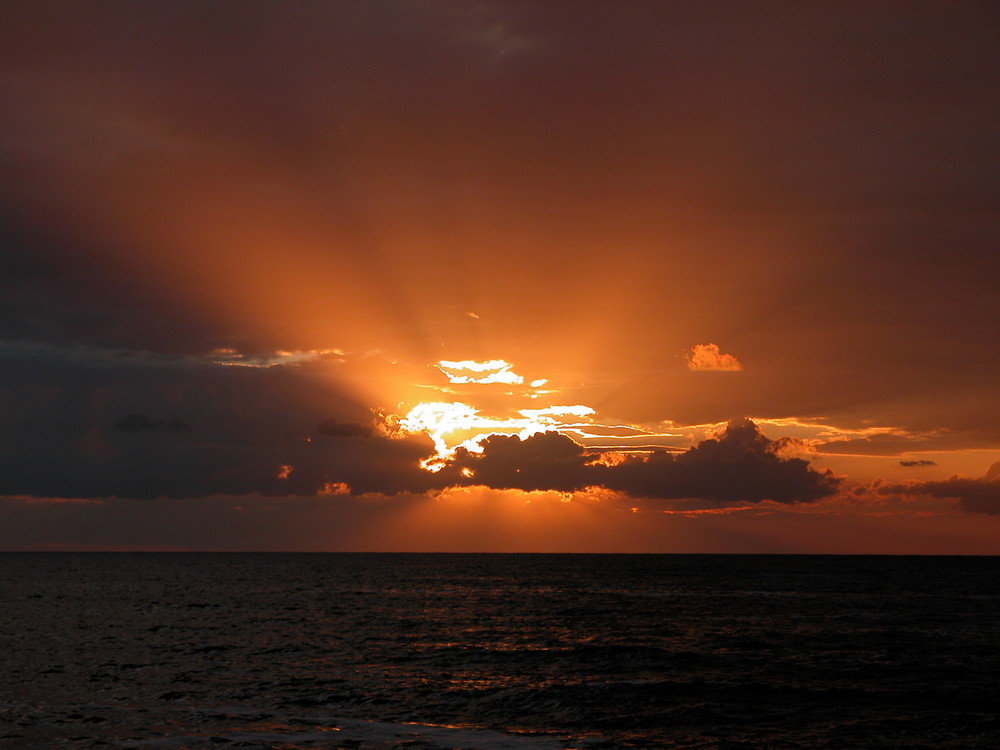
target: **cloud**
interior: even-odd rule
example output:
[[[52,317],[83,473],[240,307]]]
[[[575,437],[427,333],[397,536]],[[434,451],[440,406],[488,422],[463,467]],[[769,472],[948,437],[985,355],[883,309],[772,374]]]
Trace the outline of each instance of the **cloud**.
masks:
[[[687,367],[693,371],[723,371],[734,372],[743,370],[742,365],[734,355],[722,353],[718,345],[710,343],[695,345],[687,356]]]
[[[343,437],[347,438],[356,437],[370,437],[373,433],[373,427],[355,422],[339,422],[334,419],[328,419],[318,425],[316,430],[320,434],[335,437]]]
[[[0,375],[0,400],[6,404],[6,429],[0,436],[0,495],[61,498],[198,498],[216,496],[319,496],[379,494],[420,494],[452,487],[479,485],[499,489],[574,491],[601,487],[660,507],[665,500],[700,498],[720,505],[771,500],[781,503],[811,502],[834,491],[836,479],[812,470],[804,459],[779,457],[780,444],[765,437],[749,419],[731,421],[723,433],[681,453],[656,452],[625,457],[613,465],[567,436],[553,431],[524,436],[494,434],[482,440],[480,453],[462,447],[435,472],[424,470],[421,461],[435,454],[434,440],[424,432],[384,434],[371,427],[372,411],[347,395],[329,376],[305,367],[234,368],[197,359],[91,350],[77,357],[43,348],[11,352]],[[150,417],[149,404],[170,405],[171,418]],[[315,404],[324,404],[337,415],[317,424]]]
[[[438,363],[437,368],[446,375],[451,383],[458,384],[468,384],[472,383],[483,384],[500,383],[513,385],[523,383],[523,377],[512,372],[513,365],[503,360],[477,361],[473,360],[453,361],[443,360]]]
[[[498,489],[547,490],[572,491],[599,484],[592,461],[597,457],[586,454],[584,448],[565,435],[552,431],[534,434],[523,439],[516,435],[491,435],[482,442],[482,453],[475,453],[460,447],[449,465],[447,475],[455,478],[456,484],[478,484]],[[456,477],[456,468],[466,481]]]
[[[719,437],[706,440],[681,454],[653,453],[647,458],[632,458],[608,471],[615,477],[605,485],[632,495],[663,499],[697,497],[724,503],[757,502],[768,500],[787,504],[814,501],[834,493],[839,482],[830,472],[820,473],[812,469],[806,460],[798,458],[781,458],[776,454],[780,446],[763,435],[750,419],[732,420]]]
[[[933,466],[937,464],[934,460],[921,459],[919,460],[900,460],[899,464],[904,467],[916,467]]]
[[[435,486],[436,478],[419,468],[419,460],[434,451],[431,441],[424,435],[392,439],[382,436],[366,440],[314,439],[318,431],[347,437],[363,435],[372,412],[352,398],[335,380],[308,367],[233,368],[196,359],[93,349],[60,352],[50,347],[0,348],[4,365],[0,370],[0,403],[4,404],[5,430],[0,433],[0,495],[39,497],[119,498],[189,498],[216,495],[316,495],[329,483],[346,482],[355,492],[422,492]],[[338,415],[317,428],[316,404]],[[150,416],[150,404],[171,410],[170,418]]]
[[[994,515],[1000,514],[1000,461],[990,466],[985,475],[980,478],[971,478],[955,476],[945,480],[885,485],[879,488],[879,493],[885,495],[897,494],[906,495],[927,495],[937,498],[957,499],[961,508],[966,511]]]
[[[610,466],[599,462],[600,454],[592,454],[566,436],[554,432],[540,433],[524,439],[513,436],[493,435],[482,443],[482,454],[459,449],[447,470],[451,476],[456,468],[469,482],[502,489],[574,491],[589,487],[602,487],[624,493],[634,498],[655,501],[701,498],[720,504],[771,501],[788,504],[814,501],[834,493],[839,483],[830,473],[815,472],[805,460],[777,456],[778,444],[765,437],[751,420],[732,420],[719,437],[708,439],[680,455],[657,451],[644,456],[633,456]]]

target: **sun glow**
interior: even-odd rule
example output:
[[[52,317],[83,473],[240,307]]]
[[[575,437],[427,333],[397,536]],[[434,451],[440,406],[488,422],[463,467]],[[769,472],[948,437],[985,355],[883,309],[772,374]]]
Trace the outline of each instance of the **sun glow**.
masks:
[[[523,383],[525,379],[512,371],[513,365],[501,359],[480,362],[472,360],[454,361],[442,360],[435,366],[448,377],[450,382],[456,384],[468,384],[475,383],[482,384],[501,383],[514,385]],[[475,375],[461,373],[477,373]]]
[[[559,431],[578,425],[579,420],[588,420],[595,410],[583,405],[551,406],[539,409],[512,409],[508,416],[494,416],[483,414],[478,408],[459,401],[432,401],[415,404],[396,424],[403,433],[426,433],[435,445],[435,455],[424,460],[421,465],[429,471],[439,471],[460,447],[477,454],[483,451],[482,442],[491,435],[501,434],[516,435],[522,439],[538,433],[552,430]],[[476,386],[495,384],[523,384],[525,379],[513,371],[513,365],[502,358],[482,361],[468,360],[453,361],[444,359],[433,365],[454,384]],[[533,387],[547,383],[547,379],[535,379],[529,384]],[[566,424],[563,417],[573,417],[575,425]],[[446,387],[435,386],[442,395],[449,392]],[[536,397],[537,393],[522,393],[521,396]]]
[[[500,434],[514,434],[523,439],[535,434],[552,430],[559,430],[565,425],[555,417],[566,415],[585,417],[593,413],[593,409],[582,405],[558,406],[535,410],[520,410],[517,417],[492,417],[481,415],[477,409],[461,402],[431,402],[417,404],[399,421],[399,427],[406,432],[415,433],[423,432],[430,436],[435,445],[436,455],[424,461],[423,467],[431,471],[439,471],[447,459],[451,458],[460,447],[474,453],[483,452],[482,441],[491,435]]]
[[[609,450],[608,465],[623,460],[625,453],[641,452],[654,447],[677,450],[687,440],[682,432],[653,430],[633,425],[599,423],[594,421],[595,409],[582,404],[552,405],[541,408],[517,408],[519,399],[536,399],[559,393],[559,389],[538,389],[549,380],[540,378],[529,381],[530,390],[508,392],[500,397],[511,405],[506,408],[499,405],[493,391],[491,413],[484,413],[478,408],[462,401],[425,401],[417,403],[403,416],[391,415],[392,426],[402,434],[426,434],[433,442],[436,453],[420,462],[424,469],[434,472],[443,469],[461,447],[472,453],[483,453],[483,442],[491,435],[515,435],[523,440],[542,432],[554,431],[603,454]],[[514,372],[514,365],[501,358],[482,361],[468,360],[455,361],[443,360],[433,365],[452,383],[475,389],[497,383],[520,384],[526,380]],[[446,397],[455,391],[444,385],[426,385]]]

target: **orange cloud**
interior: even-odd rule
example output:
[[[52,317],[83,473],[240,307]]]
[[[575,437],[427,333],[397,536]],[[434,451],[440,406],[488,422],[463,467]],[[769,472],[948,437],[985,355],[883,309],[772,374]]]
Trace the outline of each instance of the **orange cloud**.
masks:
[[[719,346],[712,343],[694,345],[687,357],[688,368],[694,371],[740,371],[744,368],[734,355],[721,353]]]
[[[351,494],[351,488],[344,482],[326,482],[320,490],[319,494],[324,495],[347,495]]]

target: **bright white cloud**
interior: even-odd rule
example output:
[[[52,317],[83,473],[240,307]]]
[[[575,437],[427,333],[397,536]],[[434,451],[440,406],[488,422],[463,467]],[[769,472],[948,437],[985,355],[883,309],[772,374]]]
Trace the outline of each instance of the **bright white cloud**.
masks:
[[[477,361],[472,360],[454,361],[441,360],[436,366],[440,371],[448,377],[450,382],[457,384],[468,384],[472,383],[485,384],[495,383],[514,384],[522,384],[524,379],[512,371],[512,365],[506,361],[499,360]]]

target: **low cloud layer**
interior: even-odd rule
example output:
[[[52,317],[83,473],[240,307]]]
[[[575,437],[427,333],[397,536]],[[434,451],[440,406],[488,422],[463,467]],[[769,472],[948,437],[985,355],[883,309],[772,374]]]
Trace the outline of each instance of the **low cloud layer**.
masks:
[[[680,455],[658,450],[647,455],[629,457],[614,465],[607,465],[566,436],[550,431],[521,440],[516,436],[493,436],[484,441],[481,455],[459,450],[450,469],[465,473],[465,483],[484,484],[494,488],[571,491],[591,487],[602,487],[652,502],[688,498],[700,498],[723,504],[770,500],[786,504],[815,501],[836,492],[839,481],[830,474],[816,472],[801,458],[784,459],[777,456],[778,444],[765,437],[751,420],[733,420],[719,437],[706,440]]]
[[[345,438],[356,437],[369,437],[373,434],[373,430],[371,426],[354,422],[339,422],[335,419],[331,418],[320,423],[317,427],[317,432],[322,435]]]
[[[954,476],[949,479],[914,483],[900,483],[882,486],[879,490],[881,494],[922,495],[945,499],[957,499],[961,508],[966,511],[994,515],[1000,514],[1000,462],[992,464],[984,476],[980,478],[973,478]]]
[[[6,428],[0,435],[0,495],[61,498],[194,498],[215,495],[313,495],[338,482],[348,482],[355,492],[425,490],[434,485],[429,476],[412,468],[434,448],[427,437],[363,439],[374,431],[369,406],[358,403],[327,369],[318,364],[266,367],[227,367],[196,358],[155,355],[148,352],[82,349],[71,355],[44,347],[1,352],[0,395]],[[332,413],[338,418],[324,421]]]
[[[594,487],[614,491],[655,508],[672,499],[697,498],[720,504],[771,501],[791,503],[815,501],[836,491],[837,479],[811,469],[804,459],[778,457],[779,444],[766,438],[750,420],[732,421],[722,434],[679,454],[657,451],[611,461],[557,432],[544,432],[522,439],[512,434],[486,437],[481,454],[462,449],[437,472],[426,471],[419,463],[434,453],[434,442],[425,434],[388,434],[376,424],[369,408],[355,401],[317,363],[263,368],[229,367],[198,360],[93,350],[73,360],[46,350],[10,358],[0,380],[0,395],[6,396],[8,429],[0,439],[0,495],[53,498],[194,498],[227,495],[291,496],[380,494],[421,493],[463,486],[569,492]],[[317,404],[324,404],[328,415],[316,415]]]

